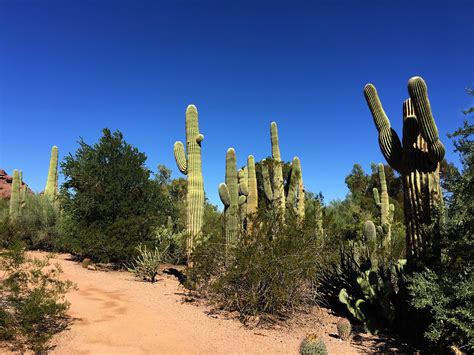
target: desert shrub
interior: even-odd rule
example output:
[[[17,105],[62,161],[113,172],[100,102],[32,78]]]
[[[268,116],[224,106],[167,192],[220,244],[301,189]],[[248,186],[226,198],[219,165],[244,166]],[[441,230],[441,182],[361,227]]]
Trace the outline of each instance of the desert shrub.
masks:
[[[45,352],[48,348],[48,343],[53,335],[63,329],[67,323],[66,312],[69,306],[64,297],[65,293],[72,287],[72,282],[60,280],[59,275],[62,271],[58,265],[51,266],[49,262],[50,257],[42,260],[29,257],[20,246],[15,246],[10,250],[3,250],[0,254],[0,269],[4,274],[0,281],[0,340],[10,341],[15,348],[21,351],[26,347],[36,352]]]
[[[327,348],[324,342],[321,337],[320,337],[315,334],[310,334],[304,338],[300,345],[299,353],[302,355],[327,355],[328,353]]]
[[[21,241],[30,249],[34,249],[53,250],[58,234],[57,223],[59,216],[59,210],[50,200],[41,195],[37,195],[27,194],[25,200],[25,202],[21,209],[20,215],[14,218],[7,217],[0,221],[0,236],[1,244],[5,246],[10,245],[16,241]]]
[[[130,265],[127,269],[131,272],[135,274],[135,276],[145,281],[149,281],[153,283],[156,281],[156,277],[158,274],[160,265],[166,257],[166,250],[161,251],[158,247],[151,248],[147,248],[146,245],[140,244],[136,247],[137,255],[130,264]]]
[[[448,191],[446,202],[446,211],[440,211],[444,218],[440,218],[440,224],[432,226],[438,231],[441,254],[440,264],[427,267],[415,273],[410,279],[408,289],[411,296],[410,304],[417,309],[419,313],[426,312],[430,315],[429,323],[424,335],[433,346],[442,351],[452,345],[457,345],[463,352],[474,353],[474,265],[473,261],[474,239],[474,201],[473,197],[474,185],[474,144],[472,137],[474,130],[474,125],[465,120],[464,126],[451,135],[456,139],[454,143],[456,150],[459,154],[463,169],[460,174],[452,174],[446,178],[445,187]],[[474,112],[473,107],[465,113]]]
[[[202,291],[207,292],[223,309],[239,312],[240,318],[244,323],[255,317],[269,321],[278,317],[282,317],[317,301],[317,295],[315,290],[321,265],[325,260],[320,240],[315,237],[314,230],[309,231],[297,224],[294,216],[287,219],[285,224],[281,224],[275,215],[262,215],[253,222],[254,227],[249,234],[243,233],[235,246],[226,249],[221,235],[213,235],[198,245],[193,256],[193,267],[189,273],[189,280]]]
[[[163,253],[163,262],[168,262],[177,265],[182,265],[186,263],[187,258],[185,246],[186,234],[184,231],[180,232],[176,232],[172,227],[168,226],[161,226],[156,228],[153,232],[153,240],[152,245],[157,248]]]
[[[74,248],[74,252],[95,261],[125,263],[131,260],[138,244],[151,241],[154,227],[165,223],[168,215],[172,215],[174,212],[160,182],[150,178],[150,171],[145,167],[146,155],[125,141],[122,134],[117,131],[113,133],[107,129],[103,129],[103,135],[95,145],[89,145],[82,140],[78,141],[80,146],[74,155],[66,156],[61,165],[65,181],[61,190],[61,210],[66,215],[65,234],[68,239],[62,243]]]

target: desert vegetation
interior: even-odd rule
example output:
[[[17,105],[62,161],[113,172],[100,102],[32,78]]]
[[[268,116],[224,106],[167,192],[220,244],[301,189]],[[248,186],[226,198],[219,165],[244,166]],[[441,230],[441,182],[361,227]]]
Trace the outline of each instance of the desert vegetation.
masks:
[[[127,142],[121,132],[105,128],[96,144],[79,139],[79,148],[59,161],[58,148],[53,146],[44,193],[34,194],[23,182],[23,172],[13,171],[10,201],[1,201],[0,238],[1,257],[0,264],[0,338],[20,349],[29,348],[36,352],[46,351],[51,337],[65,327],[68,304],[63,297],[74,285],[59,278],[60,269],[28,256],[25,250],[40,250],[69,253],[78,262],[110,264],[113,268],[132,271],[140,281],[158,282],[163,263],[174,265],[188,297],[204,299],[219,310],[237,313],[240,321],[248,327],[270,326],[286,322],[314,307],[326,306],[341,318],[337,325],[340,339],[349,343],[354,332],[396,334],[417,348],[432,352],[456,349],[468,353],[474,351],[474,279],[472,253],[474,170],[472,109],[467,110],[464,126],[450,135],[461,160],[461,170],[444,159],[445,150],[432,113],[426,83],[421,77],[413,77],[408,82],[409,99],[403,103],[403,137],[392,129],[374,84],[365,85],[364,94],[378,133],[378,141],[386,163],[372,163],[372,172],[366,173],[356,162],[345,180],[349,192],[344,200],[325,202],[322,193],[304,189],[304,164],[312,164],[281,152],[277,122],[270,122],[271,153],[259,161],[252,155],[246,157],[246,166],[238,166],[236,149],[229,147],[221,174],[226,179],[216,188],[223,206],[213,206],[205,196],[201,154],[205,147],[196,106],[190,104],[185,111],[185,143],[175,142],[174,152],[177,168],[186,178],[171,179],[171,170],[161,164],[154,173],[146,167],[146,155]],[[300,354],[326,354],[328,349],[318,334],[309,334],[300,345]],[[58,174],[65,178],[59,187]]]

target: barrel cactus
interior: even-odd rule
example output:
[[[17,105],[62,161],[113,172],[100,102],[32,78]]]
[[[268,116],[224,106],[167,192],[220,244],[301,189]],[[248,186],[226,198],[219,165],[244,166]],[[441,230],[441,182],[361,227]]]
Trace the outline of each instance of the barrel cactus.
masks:
[[[310,334],[304,338],[300,345],[299,353],[302,355],[327,355],[328,351],[326,346],[322,338],[315,334]]]
[[[9,214],[12,218],[16,217],[20,214],[21,196],[20,175],[19,171],[15,169],[13,172],[13,177],[12,182],[10,199],[9,204]]]
[[[186,247],[188,260],[190,260],[195,240],[201,237],[204,211],[204,188],[202,172],[201,146],[204,136],[200,133],[198,123],[198,113],[197,108],[193,105],[187,106],[185,122],[186,130],[186,153],[183,143],[178,140],[174,145],[174,155],[178,168],[183,174],[187,176],[186,217],[186,228],[187,232]]]
[[[404,194],[404,206],[406,230],[406,244],[407,258],[410,263],[431,258],[439,259],[440,255],[439,249],[434,247],[437,243],[433,239],[433,233],[429,233],[426,227],[432,224],[432,214],[434,206],[439,206],[442,202],[442,198],[439,175],[439,163],[444,159],[445,149],[439,138],[438,132],[434,118],[432,114],[425,81],[420,77],[412,77],[408,83],[408,90],[410,98],[403,102],[403,137],[401,142],[396,132],[392,128],[389,120],[383,109],[375,85],[367,84],[363,90],[376,127],[379,133],[379,145],[384,156],[389,165],[401,174],[403,180]]]
[[[337,322],[337,326],[338,334],[341,340],[348,340],[350,337],[352,329],[351,324],[349,320],[345,318],[342,318]]]
[[[50,201],[54,201],[56,199],[58,187],[58,147],[53,145],[51,152],[50,162],[49,167],[47,181],[45,189],[44,194]]]
[[[224,206],[224,222],[225,228],[226,248],[236,244],[239,231],[239,189],[237,172],[236,161],[236,154],[234,148],[228,148],[226,155],[226,166],[225,183],[220,183],[218,190],[220,198]]]

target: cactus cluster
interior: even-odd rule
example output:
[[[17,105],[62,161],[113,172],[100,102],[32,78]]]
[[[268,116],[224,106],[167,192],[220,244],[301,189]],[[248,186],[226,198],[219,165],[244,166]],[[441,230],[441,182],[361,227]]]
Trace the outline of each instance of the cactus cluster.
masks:
[[[434,118],[432,114],[425,81],[420,77],[412,77],[408,83],[408,90],[410,98],[403,102],[403,137],[401,142],[396,132],[392,128],[389,120],[383,109],[375,85],[367,84],[364,89],[364,94],[373,117],[374,122],[379,134],[379,145],[384,156],[389,165],[400,173],[403,180],[405,221],[407,234],[406,239],[407,258],[411,264],[419,259],[425,259],[433,256],[438,260],[440,256],[439,250],[433,248],[436,244],[426,227],[431,224],[433,206],[442,204],[442,199],[439,176],[439,164],[444,157],[445,149],[439,138],[438,132]]]
[[[300,221],[304,220],[305,208],[305,197],[302,176],[301,164],[298,157],[293,157],[292,167],[288,184],[287,189],[285,188],[283,176],[283,171],[278,138],[278,130],[276,122],[272,122],[270,127],[273,165],[273,175],[271,179],[267,165],[263,161],[262,168],[262,172],[265,195],[275,209],[279,210],[281,217],[284,218],[287,208],[291,209],[296,213],[297,217]],[[285,190],[288,190],[286,195]]]
[[[304,338],[300,345],[299,351],[300,355],[327,355],[328,351],[326,346],[322,338],[315,334],[310,334]]]
[[[351,324],[349,320],[345,318],[341,318],[337,323],[337,328],[340,339],[344,341],[349,339],[351,334],[352,329]]]
[[[45,189],[44,194],[50,201],[54,201],[56,199],[58,188],[58,147],[53,145],[51,152],[50,164],[49,167],[47,181]]]
[[[190,260],[195,240],[201,237],[204,211],[204,187],[202,173],[201,146],[204,136],[200,133],[198,123],[198,112],[194,105],[187,106],[185,122],[186,130],[186,153],[183,143],[178,140],[174,145],[174,155],[178,168],[183,174],[187,176],[186,217],[186,226],[187,232],[186,247],[188,260]]]

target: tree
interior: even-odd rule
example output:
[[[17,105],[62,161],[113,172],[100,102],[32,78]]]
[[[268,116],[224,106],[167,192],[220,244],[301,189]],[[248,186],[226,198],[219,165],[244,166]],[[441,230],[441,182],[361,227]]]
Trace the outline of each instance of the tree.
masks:
[[[145,167],[146,155],[126,142],[119,130],[113,133],[108,129],[103,129],[103,135],[95,145],[89,145],[80,138],[78,150],[73,154],[69,154],[60,165],[65,179],[62,189],[62,208],[67,217],[68,223],[67,228],[71,243],[79,254],[101,261],[126,262],[133,256],[135,247],[141,242],[149,241],[151,228],[158,223],[164,223],[171,208],[160,187],[158,181],[150,179],[150,171]]]

